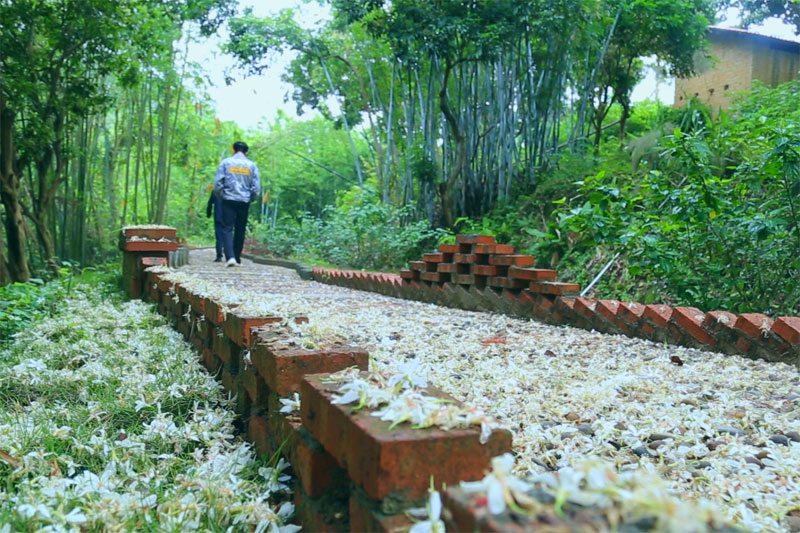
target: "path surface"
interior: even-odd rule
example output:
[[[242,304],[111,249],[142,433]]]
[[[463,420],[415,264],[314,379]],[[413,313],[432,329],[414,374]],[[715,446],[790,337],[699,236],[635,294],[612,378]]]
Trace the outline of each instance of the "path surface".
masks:
[[[363,346],[370,352],[372,369],[390,371],[410,362],[418,364],[432,384],[503,421],[513,431],[518,471],[538,473],[571,465],[596,455],[624,470],[642,468],[656,472],[686,498],[708,498],[724,507],[728,515],[750,530],[785,530],[794,520],[788,513],[800,509],[800,374],[799,368],[679,347],[657,345],[648,341],[548,325],[507,316],[452,309],[302,280],[292,270],[244,262],[243,267],[231,268],[212,262],[213,250],[196,250],[182,272],[218,282],[227,291],[253,298],[278,315],[308,315],[310,323],[299,333],[318,342],[342,340]]]

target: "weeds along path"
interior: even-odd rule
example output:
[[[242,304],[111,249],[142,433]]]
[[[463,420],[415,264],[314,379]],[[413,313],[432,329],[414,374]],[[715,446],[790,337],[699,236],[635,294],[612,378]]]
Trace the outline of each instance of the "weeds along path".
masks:
[[[0,350],[0,481],[0,531],[81,531],[90,530],[157,531],[230,530],[237,531],[297,531],[295,526],[283,526],[294,510],[284,496],[282,464],[273,469],[257,458],[248,444],[234,437],[234,415],[220,386],[201,368],[193,351],[150,306],[140,301],[123,302],[116,288],[105,286],[78,286],[59,305],[60,311],[19,335],[7,350]]]
[[[300,343],[321,344],[338,339],[368,348],[372,369],[390,372],[402,364],[418,364],[432,384],[499,419],[513,431],[518,473],[538,473],[563,468],[596,455],[621,470],[642,469],[655,472],[682,498],[707,498],[721,505],[730,517],[749,530],[780,530],[800,507],[800,371],[796,367],[723,355],[565,327],[556,327],[506,316],[452,309],[301,280],[293,270],[250,263],[230,269],[212,262],[214,252],[193,251],[190,265],[181,270],[216,284],[232,298],[247,298],[251,305],[280,316],[306,315],[310,323],[295,327]]]

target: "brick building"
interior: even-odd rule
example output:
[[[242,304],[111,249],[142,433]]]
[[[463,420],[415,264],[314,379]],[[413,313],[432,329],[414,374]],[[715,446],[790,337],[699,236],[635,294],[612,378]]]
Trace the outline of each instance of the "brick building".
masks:
[[[729,107],[733,94],[750,88],[753,80],[757,79],[769,86],[773,87],[800,76],[800,41],[790,40],[766,36],[739,29],[711,26],[709,29],[710,55],[700,60],[698,67],[698,74],[690,78],[680,78],[676,79],[674,106],[679,107],[685,105],[687,100],[694,96],[716,109]]]

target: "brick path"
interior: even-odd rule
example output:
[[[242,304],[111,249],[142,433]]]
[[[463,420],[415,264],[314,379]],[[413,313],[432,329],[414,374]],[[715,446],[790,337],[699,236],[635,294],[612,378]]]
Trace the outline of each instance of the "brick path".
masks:
[[[800,431],[800,371],[797,367],[724,355],[566,327],[557,327],[500,315],[452,309],[301,280],[293,270],[245,262],[239,269],[212,262],[213,250],[195,250],[185,270],[253,295],[259,293],[284,316],[308,315],[311,335],[361,345],[369,351],[372,368],[390,372],[402,363],[417,363],[433,385],[507,423],[513,434],[518,470],[537,472],[565,466],[588,456],[600,456],[624,469],[646,464],[688,497],[706,497],[724,506],[732,487],[744,487],[760,496],[755,511],[769,528],[774,523],[765,515],[785,513],[788,505],[800,508],[800,476],[797,469],[786,471],[785,464],[800,464],[800,444],[778,445],[775,436]],[[741,509],[729,507],[730,516],[741,519]],[[768,456],[778,459],[772,462],[757,459]]]

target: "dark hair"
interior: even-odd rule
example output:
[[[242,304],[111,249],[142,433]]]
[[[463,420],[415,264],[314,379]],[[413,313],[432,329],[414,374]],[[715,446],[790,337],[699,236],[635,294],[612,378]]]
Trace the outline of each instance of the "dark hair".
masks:
[[[241,141],[236,141],[233,145],[232,147],[234,151],[234,152],[238,152],[247,153],[248,151],[248,145],[245,143]]]

